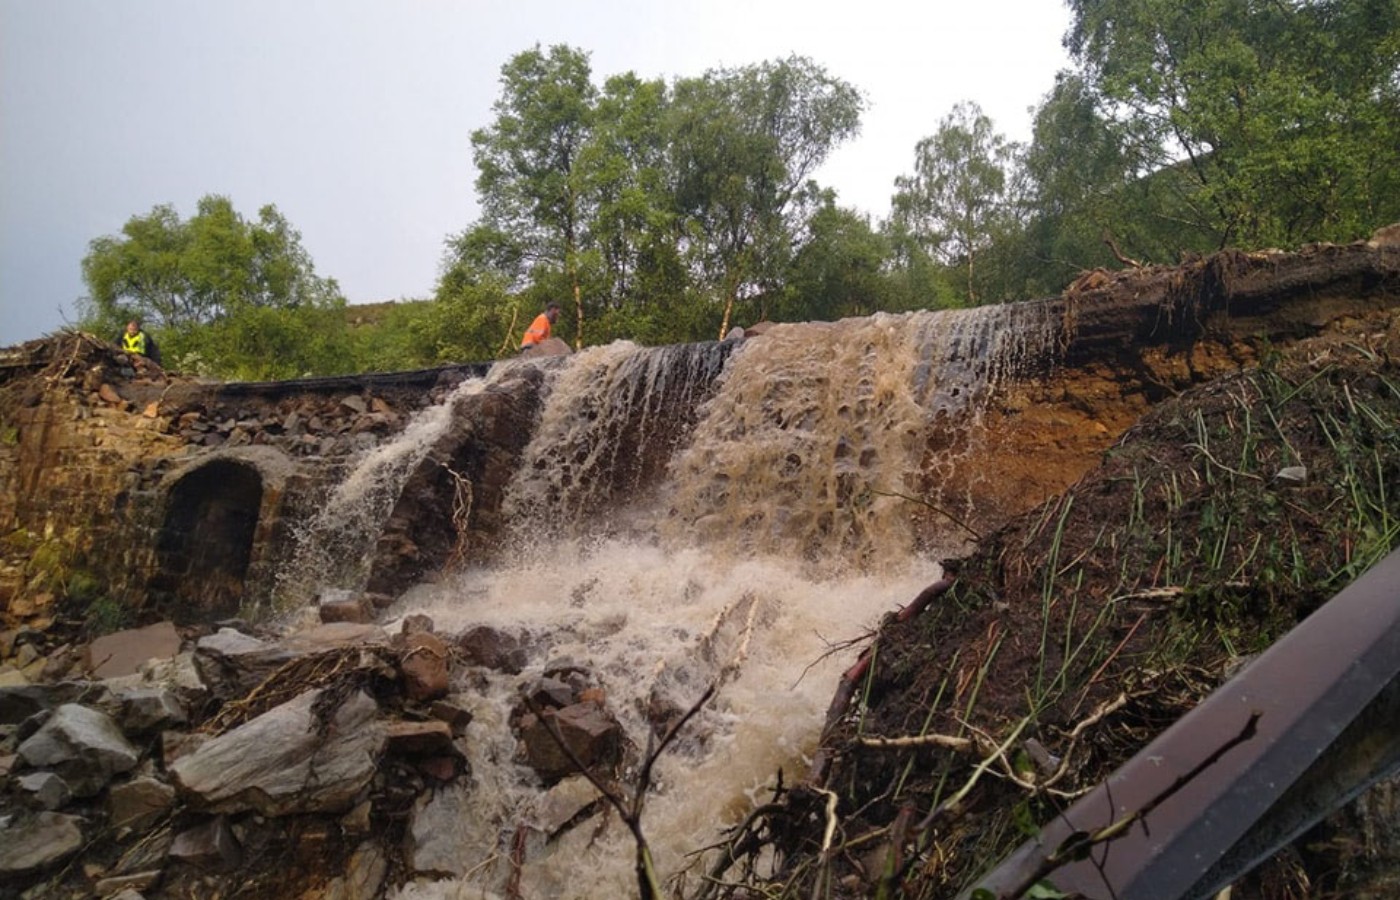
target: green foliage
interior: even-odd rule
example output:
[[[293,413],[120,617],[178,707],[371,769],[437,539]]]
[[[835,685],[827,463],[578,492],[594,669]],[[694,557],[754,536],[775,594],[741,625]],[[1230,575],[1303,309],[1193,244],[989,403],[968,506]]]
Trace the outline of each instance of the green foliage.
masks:
[[[332,305],[285,308],[251,306],[206,325],[176,331],[164,341],[165,364],[179,370],[243,381],[279,380],[302,377],[351,373],[360,369],[347,328],[343,301]]]
[[[84,326],[99,333],[116,334],[128,318],[139,318],[166,334],[186,331],[253,308],[329,307],[343,302],[335,281],[318,277],[297,233],[272,205],[263,206],[256,222],[245,221],[233,208],[229,198],[209,194],[198,201],[196,216],[184,222],[170,205],[159,205],[145,216],[135,216],[126,223],[120,236],[103,236],[92,241],[81,268],[90,294],[84,301]]]
[[[893,200],[893,219],[931,258],[964,271],[963,293],[970,304],[978,302],[980,274],[976,262],[988,245],[1000,222],[1009,215],[1008,169],[1018,148],[996,132],[993,124],[976,103],[959,103],[940,123],[935,135],[921,140],[916,148],[915,175],[896,177],[896,193]]]
[[[1329,2],[1261,4],[1244,0],[1206,0],[1185,4],[1162,0],[1070,0],[1075,22],[1067,39],[1099,113],[1114,126],[1127,153],[1138,160],[1143,176],[1174,172],[1181,197],[1179,231],[1219,246],[1293,245],[1308,240],[1347,240],[1400,216],[1394,173],[1400,158],[1400,84],[1395,75],[1400,62],[1400,6],[1392,0],[1333,0]]]
[[[889,307],[891,288],[883,268],[891,252],[887,238],[871,227],[868,217],[836,205],[834,192],[826,192],[817,208],[807,216],[806,233],[797,248],[784,278],[785,291],[773,311],[778,318],[790,320],[835,320],[843,317],[866,315]]]
[[[565,307],[555,334],[579,345],[625,339],[654,344],[710,339],[762,319],[803,320],[1005,301],[1054,294],[1087,269],[1176,260],[1231,244],[1246,248],[1357,238],[1400,218],[1400,9],[1395,0],[1356,0],[1263,4],[1247,0],[1071,0],[1073,69],[1059,74],[1035,113],[1033,137],[1024,148],[1005,139],[975,102],[958,103],[915,148],[911,174],[899,176],[889,216],[874,225],[812,179],[819,166],[858,132],[865,101],[858,89],[799,56],[664,81],[624,72],[595,83],[588,53],[565,45],[525,50],[504,63],[491,123],[471,134],[481,218],[449,238],[434,299],[399,304],[372,326],[349,328],[336,282],[317,276],[297,233],[272,205],[245,220],[226,197],[205,195],[188,221],[164,204],[93,241],[84,260],[83,328],[115,338],[128,318],[144,318],[172,367],[225,378],[259,379],[407,368],[512,355],[530,318],[550,300]]]
[[[84,618],[85,628],[90,636],[98,636],[115,632],[128,627],[132,624],[132,618],[129,611],[118,602],[108,597],[103,596],[93,599],[86,607]]]

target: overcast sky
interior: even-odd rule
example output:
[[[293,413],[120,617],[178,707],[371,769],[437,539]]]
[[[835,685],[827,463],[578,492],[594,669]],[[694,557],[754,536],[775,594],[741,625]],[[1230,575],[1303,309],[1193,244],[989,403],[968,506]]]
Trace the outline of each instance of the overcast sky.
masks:
[[[205,194],[225,194],[247,220],[270,202],[298,229],[320,275],[336,278],[350,303],[430,296],[446,238],[476,218],[469,133],[490,122],[501,65],[521,49],[563,43],[590,52],[595,84],[621,71],[668,79],[801,54],[861,89],[869,101],[860,136],[834,153],[816,180],[837,190],[839,202],[883,218],[897,176],[912,171],[914,148],[960,100],[974,100],[1012,140],[1028,138],[1032,108],[1068,62],[1061,45],[1069,15],[1061,0],[902,0],[510,0],[0,0],[0,346],[21,342],[73,323],[83,287],[79,264],[92,238],[117,233],[128,219],[168,202],[186,219]]]

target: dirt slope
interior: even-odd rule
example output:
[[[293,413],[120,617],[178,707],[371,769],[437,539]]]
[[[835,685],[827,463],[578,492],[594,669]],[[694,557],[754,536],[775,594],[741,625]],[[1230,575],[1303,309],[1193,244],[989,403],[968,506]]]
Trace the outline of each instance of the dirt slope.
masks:
[[[1242,661],[1266,646],[1400,543],[1400,319],[1392,312],[1352,319],[1252,371],[1212,382],[1154,408],[1073,488],[990,536],[973,556],[947,564],[957,582],[918,616],[889,619],[876,639],[848,706],[834,708],[815,782],[784,792],[777,807],[735,836],[735,876],[767,846],[779,851],[772,876],[746,878],[789,896],[950,898],[1217,686]],[[1235,888],[1235,897],[1355,896],[1388,860],[1365,853],[1337,819],[1320,827]],[[978,764],[1015,733],[1006,757],[958,800]],[[840,798],[834,818],[826,816],[824,788]],[[714,889],[701,896],[746,896],[741,889]],[[837,824],[824,855],[825,827]]]

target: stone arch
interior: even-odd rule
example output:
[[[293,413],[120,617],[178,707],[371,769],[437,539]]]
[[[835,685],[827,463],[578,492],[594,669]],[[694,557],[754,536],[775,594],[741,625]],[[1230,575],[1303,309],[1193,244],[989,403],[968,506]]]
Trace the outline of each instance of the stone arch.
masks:
[[[243,599],[245,579],[254,556],[254,543],[264,502],[264,478],[256,466],[231,458],[214,459],[181,475],[169,488],[157,543],[158,574],[152,592],[175,603],[182,618],[190,618],[191,606],[196,607],[200,618],[229,615],[236,611]]]

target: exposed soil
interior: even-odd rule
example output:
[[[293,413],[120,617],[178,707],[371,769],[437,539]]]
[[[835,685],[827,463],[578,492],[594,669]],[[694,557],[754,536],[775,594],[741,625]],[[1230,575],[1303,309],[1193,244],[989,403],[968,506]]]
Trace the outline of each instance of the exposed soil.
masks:
[[[769,844],[780,852],[774,875],[746,879],[788,896],[941,898],[955,896],[1083,790],[1093,786],[1224,680],[1247,656],[1259,652],[1400,543],[1400,317],[1380,313],[1350,320],[1247,373],[1219,379],[1153,408],[1071,489],[985,538],[975,555],[946,563],[957,582],[917,617],[890,617],[877,637],[848,707],[833,708],[816,781],[786,792],[776,811],[734,838],[741,864]],[[1354,840],[1334,840],[1326,821],[1235,888],[1235,898],[1352,896],[1383,860],[1368,859]],[[993,770],[960,802],[948,803],[974,771],[1020,725],[1006,771]],[[1025,778],[1040,787],[1018,786],[1010,775],[1033,771],[1030,737],[1064,762],[1057,774]],[[820,853],[826,823],[821,788],[838,794],[837,829],[827,854]],[[700,896],[743,897],[745,888],[703,891]],[[912,738],[900,746],[878,746],[880,738]],[[811,892],[819,878],[831,893]]]

